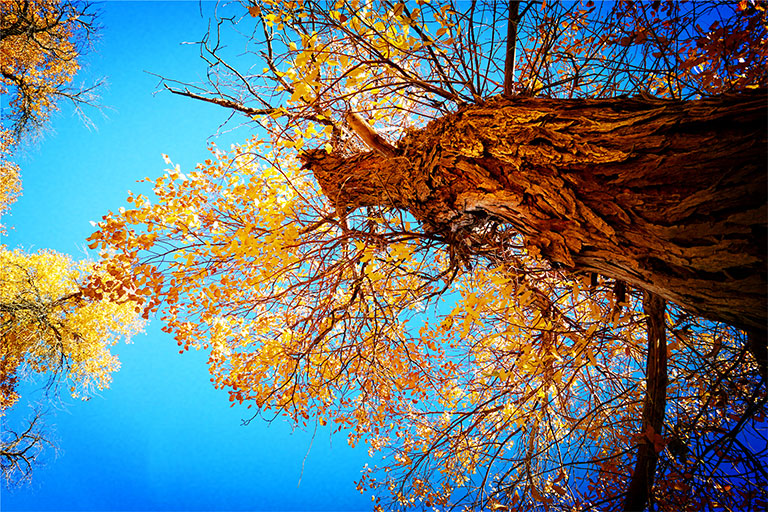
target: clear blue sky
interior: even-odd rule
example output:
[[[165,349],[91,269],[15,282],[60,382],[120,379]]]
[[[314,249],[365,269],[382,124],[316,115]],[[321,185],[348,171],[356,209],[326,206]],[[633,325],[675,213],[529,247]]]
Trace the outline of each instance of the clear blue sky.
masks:
[[[370,510],[370,496],[361,496],[353,485],[365,463],[374,464],[364,447],[348,448],[344,434],[330,438],[328,430],[318,430],[313,443],[312,432],[292,431],[286,422],[239,424],[248,414],[244,408],[230,408],[226,394],[210,387],[205,352],[178,353],[176,343],[161,331],[157,320],[132,344],[115,347],[123,363],[110,388],[86,403],[66,398],[47,419],[59,449],[57,457],[47,451],[46,466],[36,469],[31,485],[12,492],[1,489],[0,507],[3,511],[58,510]],[[105,75],[110,85],[100,93],[105,110],[90,112],[97,129],[91,131],[65,106],[38,145],[26,148],[19,159],[23,174],[23,195],[3,222],[16,228],[1,241],[9,247],[30,250],[49,248],[81,258],[86,255],[85,240],[94,229],[89,222],[125,204],[126,190],[142,191],[136,181],[146,176],[155,177],[166,167],[160,155],[166,153],[185,170],[207,157],[206,143],[228,115],[221,108],[157,92],[158,79],[144,71],[195,82],[205,72],[196,47],[179,43],[199,40],[206,31],[208,17],[201,17],[198,1],[168,2],[109,2],[100,5],[102,32],[94,52],[86,56],[79,79],[88,81]],[[24,400],[7,417],[8,425],[18,423],[31,412]],[[212,139],[224,147],[247,136],[243,131]],[[202,3],[203,12],[211,10],[212,3]]]

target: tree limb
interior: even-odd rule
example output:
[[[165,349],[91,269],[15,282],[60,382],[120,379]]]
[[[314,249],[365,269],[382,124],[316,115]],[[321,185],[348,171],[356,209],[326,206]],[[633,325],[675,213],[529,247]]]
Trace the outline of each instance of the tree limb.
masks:
[[[507,32],[506,51],[504,73],[504,96],[511,97],[514,92],[513,86],[514,80],[516,53],[517,30],[519,19],[519,14],[520,0],[509,0],[509,6]]]
[[[164,83],[164,88],[174,94],[211,103],[243,113],[250,116],[263,115],[267,115],[277,111],[277,109],[270,108],[264,109],[254,109],[233,101],[222,98],[213,98],[194,93],[185,88],[184,90],[175,89]]]
[[[642,415],[641,437],[638,448],[636,464],[628,489],[624,506],[624,512],[643,511],[648,501],[653,499],[652,491],[658,459],[658,453],[663,447],[663,440],[661,436],[666,403],[667,371],[667,353],[665,319],[665,300],[656,295],[645,291],[643,299],[644,312],[648,315],[646,321],[647,325],[648,349],[646,371],[646,395]]]

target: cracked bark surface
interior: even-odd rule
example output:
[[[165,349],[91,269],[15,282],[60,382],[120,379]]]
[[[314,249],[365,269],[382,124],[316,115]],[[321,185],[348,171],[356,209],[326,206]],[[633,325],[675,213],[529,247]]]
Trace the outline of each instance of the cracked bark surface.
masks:
[[[341,210],[363,206],[386,206],[404,209],[435,231],[452,233],[478,216],[490,216],[509,224],[523,235],[527,245],[557,265],[619,279],[680,305],[697,314],[763,334],[766,328],[766,220],[767,98],[765,90],[711,99],[682,102],[644,98],[592,100],[565,100],[495,97],[480,105],[469,106],[409,133],[398,143],[395,157],[369,152],[346,158],[317,149],[302,154],[304,165],[313,172],[325,195]]]

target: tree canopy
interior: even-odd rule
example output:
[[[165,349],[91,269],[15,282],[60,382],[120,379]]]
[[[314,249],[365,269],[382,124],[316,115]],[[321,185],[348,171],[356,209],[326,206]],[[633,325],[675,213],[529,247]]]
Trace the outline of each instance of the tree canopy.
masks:
[[[40,130],[46,123],[60,98],[71,100],[76,106],[93,101],[92,88],[78,89],[72,86],[73,79],[80,67],[79,58],[87,50],[96,27],[95,16],[88,4],[53,0],[9,0],[0,5],[0,92],[8,96],[9,101],[3,105],[2,122],[4,130],[9,130],[18,137],[23,133],[30,134]]]
[[[156,311],[181,350],[208,349],[212,383],[263,417],[285,415],[299,425],[331,423],[384,456],[383,464],[365,468],[357,488],[375,493],[376,506],[524,510],[759,508],[765,504],[765,375],[759,313],[718,317],[707,304],[751,296],[758,311],[765,297],[765,199],[766,10],[763,1],[724,5],[713,2],[402,2],[341,0],[330,4],[307,1],[247,3],[223,6],[199,49],[209,67],[206,85],[164,81],[170,92],[223,106],[254,125],[254,137],[226,151],[211,146],[212,157],[186,173],[177,165],[149,183],[153,195],[130,194],[131,207],[107,214],[90,240],[108,255],[87,296],[139,300],[147,316]],[[684,287],[699,278],[718,285],[705,300],[686,300]],[[599,237],[616,245],[609,255],[586,262]],[[697,271],[688,251],[693,246],[707,263]],[[631,227],[620,232],[604,218],[613,217]],[[570,114],[586,104],[593,109],[591,116]],[[662,277],[638,279],[639,269]],[[654,251],[636,257],[644,243]]]

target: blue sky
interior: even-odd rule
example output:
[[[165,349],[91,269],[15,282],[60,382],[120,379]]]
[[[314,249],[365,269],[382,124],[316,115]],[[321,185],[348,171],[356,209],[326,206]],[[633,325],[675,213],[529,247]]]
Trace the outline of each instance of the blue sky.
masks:
[[[59,453],[47,452],[45,467],[36,468],[31,485],[11,492],[1,489],[0,508],[4,511],[58,510],[369,510],[371,497],[360,495],[353,485],[365,463],[374,464],[363,445],[351,450],[344,435],[330,436],[327,429],[318,430],[313,441],[311,432],[294,431],[281,419],[269,425],[259,420],[241,427],[241,419],[249,415],[244,408],[230,408],[226,393],[211,388],[204,352],[179,353],[175,341],[160,331],[160,321],[155,321],[132,344],[115,347],[123,363],[110,388],[86,403],[66,397],[46,418]],[[198,1],[168,2],[108,2],[100,5],[102,30],[94,51],[85,57],[79,79],[87,82],[106,76],[109,85],[100,92],[104,110],[89,112],[97,128],[89,129],[65,105],[40,142],[19,154],[24,192],[3,222],[14,227],[1,243],[30,251],[49,248],[81,258],[86,256],[85,239],[94,230],[89,222],[124,204],[127,190],[143,191],[135,182],[145,176],[156,177],[166,167],[160,155],[166,153],[185,170],[207,157],[206,144],[211,139],[224,148],[248,135],[243,129],[210,139],[228,115],[223,109],[158,91],[158,79],[145,71],[189,81],[198,80],[206,70],[195,46],[179,43],[199,40],[207,29],[207,17],[201,17]],[[8,426],[18,425],[31,411],[27,399],[40,398],[27,388],[20,404],[7,417]],[[202,3],[202,11],[211,11],[212,3]]]

